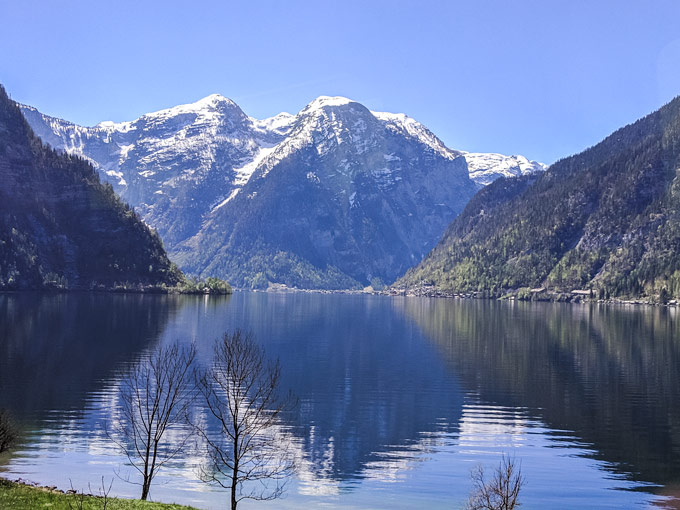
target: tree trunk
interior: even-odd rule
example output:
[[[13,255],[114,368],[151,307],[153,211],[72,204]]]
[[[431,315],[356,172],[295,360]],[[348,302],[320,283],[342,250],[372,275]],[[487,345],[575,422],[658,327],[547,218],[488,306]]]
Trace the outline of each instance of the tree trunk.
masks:
[[[236,510],[237,506],[236,492],[236,488],[238,480],[239,460],[238,452],[239,438],[238,426],[236,418],[234,420],[234,428],[233,455],[234,460],[233,467],[232,475],[231,492],[231,510]]]
[[[236,493],[236,484],[235,477],[236,479],[235,475],[232,479],[231,494],[231,508],[232,510],[236,510],[237,506]]]
[[[148,496],[151,481],[151,477],[149,471],[150,450],[151,438],[151,426],[150,423],[147,429],[147,437],[145,453],[144,459],[144,463],[143,482],[142,489],[141,500],[146,500]]]
[[[141,500],[147,500],[148,494],[149,494],[150,484],[146,479],[146,477],[144,478],[142,489]]]

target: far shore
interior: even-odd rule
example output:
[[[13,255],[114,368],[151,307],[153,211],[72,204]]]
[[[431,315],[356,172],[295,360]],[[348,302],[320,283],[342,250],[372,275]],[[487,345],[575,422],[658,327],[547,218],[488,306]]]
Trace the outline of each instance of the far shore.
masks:
[[[284,284],[271,284],[267,289],[255,289],[232,287],[226,292],[212,290],[207,288],[190,290],[175,288],[144,287],[132,288],[115,287],[111,288],[100,287],[91,289],[78,288],[74,289],[49,288],[37,289],[0,289],[0,294],[27,294],[31,293],[48,294],[124,294],[147,295],[190,295],[221,296],[230,295],[236,292],[248,292],[277,294],[296,293],[360,295],[375,295],[397,297],[437,298],[459,300],[485,300],[517,302],[548,302],[559,303],[646,306],[674,308],[680,306],[680,300],[671,299],[664,303],[660,302],[657,296],[599,299],[586,290],[577,290],[569,292],[546,291],[542,289],[531,291],[527,296],[519,296],[516,290],[510,291],[499,297],[486,295],[482,292],[457,292],[440,290],[433,287],[423,287],[406,289],[388,287],[377,291],[369,286],[362,289],[313,289],[290,287]]]
[[[633,305],[642,305],[660,307],[675,307],[680,306],[678,300],[672,299],[664,303],[659,302],[657,298],[649,296],[633,298],[619,298],[599,299],[592,296],[589,290],[576,290],[569,292],[556,292],[543,289],[532,289],[527,297],[519,297],[516,290],[510,291],[500,297],[488,296],[481,292],[462,292],[444,291],[431,287],[424,287],[408,289],[402,289],[388,287],[380,290],[376,290],[369,286],[362,289],[309,289],[293,287],[289,287],[283,284],[271,284],[267,289],[250,289],[234,288],[235,292],[290,293],[346,294],[357,295],[377,295],[397,297],[417,297],[467,300],[471,299],[500,301],[543,302],[571,303],[576,304]]]

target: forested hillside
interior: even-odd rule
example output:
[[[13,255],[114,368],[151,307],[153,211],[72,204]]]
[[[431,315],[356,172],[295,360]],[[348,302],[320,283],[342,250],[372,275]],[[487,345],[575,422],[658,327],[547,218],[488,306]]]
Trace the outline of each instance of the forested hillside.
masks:
[[[120,201],[110,185],[100,183],[98,175],[90,164],[79,157],[59,153],[45,145],[33,133],[18,107],[0,85],[0,289],[31,289],[48,288],[93,289],[120,286],[131,288],[177,284],[183,276],[168,259],[159,237],[143,223],[132,209]]]
[[[449,227],[440,242],[425,259],[397,282],[394,287],[433,287],[442,291],[461,292],[480,291],[496,296],[512,289],[545,287],[556,292],[590,288],[597,297],[656,295],[663,299],[680,294],[680,97],[659,110],[617,131],[596,146],[554,164],[543,174],[516,179],[500,179],[479,192]]]

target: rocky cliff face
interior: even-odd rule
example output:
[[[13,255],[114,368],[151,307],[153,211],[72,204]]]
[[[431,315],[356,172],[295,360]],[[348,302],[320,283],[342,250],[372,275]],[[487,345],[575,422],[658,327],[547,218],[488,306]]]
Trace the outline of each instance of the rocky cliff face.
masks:
[[[409,131],[399,119],[373,114],[360,104],[335,98],[322,98],[312,103],[296,116],[287,138],[262,157],[247,182],[213,209],[197,234],[178,246],[174,253],[181,265],[195,272],[229,273],[238,284],[259,286],[266,280],[308,287],[350,287],[367,284],[373,280],[391,281],[421,258],[444,229],[447,221],[456,215],[475,191],[474,183],[468,179],[465,160],[432,137],[428,139]],[[242,246],[257,246],[255,257]]]
[[[110,186],[101,184],[94,168],[80,157],[56,153],[36,138],[18,108],[0,86],[0,289],[19,289],[53,287],[74,289],[107,288],[124,284],[134,287],[164,284],[175,285],[182,275],[168,260],[160,240],[137,216],[133,210],[119,200]]]
[[[432,248],[446,227],[482,184],[503,175],[541,170],[541,165],[497,155],[470,155],[483,180],[470,179],[465,153],[449,149],[424,126],[404,115],[372,112],[360,104],[344,98],[319,97],[296,115],[282,114],[261,121],[247,116],[234,102],[216,94],[200,101],[143,116],[133,122],[103,123],[87,128],[41,114],[28,106],[24,113],[38,135],[53,147],[87,157],[116,189],[163,238],[171,254],[183,269],[195,274],[223,276],[239,287],[261,287],[273,282],[310,288],[344,288],[392,281]]]

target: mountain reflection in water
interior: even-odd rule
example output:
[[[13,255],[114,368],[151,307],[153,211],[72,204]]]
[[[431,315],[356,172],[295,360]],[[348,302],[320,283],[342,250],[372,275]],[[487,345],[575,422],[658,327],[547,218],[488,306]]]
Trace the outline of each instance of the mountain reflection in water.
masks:
[[[675,308],[529,303],[506,303],[491,301],[461,301],[452,306],[446,300],[403,300],[403,311],[420,325],[468,390],[476,392],[484,401],[527,409],[530,414],[556,430],[569,430],[592,448],[593,457],[607,462],[631,479],[672,486],[680,486],[680,317]]]
[[[524,508],[587,506],[591,508],[638,506],[655,499],[649,492],[671,492],[679,480],[678,383],[678,323],[673,310],[575,306],[349,295],[238,293],[231,297],[72,294],[68,295],[0,294],[0,406],[11,409],[22,425],[23,444],[11,455],[0,459],[9,475],[67,487],[71,478],[77,487],[111,476],[126,463],[102,432],[107,421],[116,418],[119,369],[141,361],[159,343],[196,342],[201,362],[208,363],[213,341],[234,328],[252,330],[269,355],[281,359],[283,390],[291,389],[301,404],[280,423],[279,437],[295,449],[300,468],[284,500],[252,507],[287,508],[325,506],[335,508],[450,508],[463,503],[470,488],[469,470],[478,462],[493,466],[504,451],[519,457],[528,480]],[[224,494],[195,480],[197,467],[204,459],[201,450],[189,450],[160,474],[151,498],[211,508],[223,507]],[[135,497],[138,488],[115,479],[114,493]],[[193,407],[194,419],[213,427],[202,405]],[[624,493],[613,488],[644,492]]]

